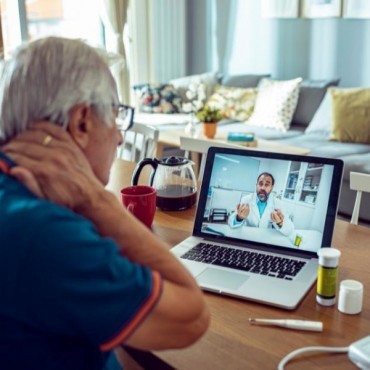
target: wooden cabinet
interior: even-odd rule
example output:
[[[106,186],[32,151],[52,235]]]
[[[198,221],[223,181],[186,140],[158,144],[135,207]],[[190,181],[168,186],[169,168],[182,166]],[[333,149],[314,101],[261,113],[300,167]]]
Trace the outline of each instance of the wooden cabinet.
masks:
[[[315,205],[320,185],[321,177],[323,168],[323,164],[311,163],[291,162],[290,168],[287,176],[287,180],[284,192],[284,199],[309,205]]]

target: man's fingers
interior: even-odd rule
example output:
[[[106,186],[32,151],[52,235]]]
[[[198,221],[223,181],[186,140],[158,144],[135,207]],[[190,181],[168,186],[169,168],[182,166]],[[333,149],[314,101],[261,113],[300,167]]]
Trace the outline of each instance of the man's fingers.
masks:
[[[45,196],[42,191],[42,190],[39,185],[32,173],[26,169],[18,166],[17,167],[13,167],[11,168],[9,173],[26,187],[33,193],[38,197],[43,198],[45,198]]]
[[[21,143],[26,144],[32,143],[36,145],[43,146],[50,146],[51,144],[55,145],[60,144],[64,145],[68,144],[70,145],[72,141],[68,136],[60,138],[60,137],[44,131],[38,130],[28,130],[21,133],[14,139],[10,143],[5,145],[5,147],[13,143]],[[49,138],[48,141],[47,143],[45,138]]]
[[[27,157],[40,160],[48,159],[59,162],[64,160],[76,162],[81,162],[82,158],[81,153],[81,149],[73,142],[69,143],[60,141],[44,134],[41,137],[39,131],[37,135],[29,136],[25,136],[15,139],[3,147],[2,150],[18,163],[16,157],[22,160],[22,157]],[[43,140],[46,144],[42,144]]]
[[[6,145],[3,149],[4,152],[17,163],[28,168],[28,165],[26,167],[26,163],[28,164],[32,164],[32,161],[37,161],[46,158],[50,151],[49,149],[39,145],[35,145],[31,144],[25,145],[20,142],[13,142]],[[59,159],[62,160],[63,158]]]
[[[271,218],[273,222],[278,223],[282,222],[284,220],[284,216],[281,212],[281,211],[277,209],[278,210],[276,210],[271,213]]]
[[[249,206],[248,204],[244,204],[241,206],[240,213],[242,217],[247,217],[249,213]]]
[[[281,214],[281,210],[278,208],[276,208],[275,211],[278,215]]]
[[[50,135],[55,138],[59,140],[65,140],[70,142],[71,138],[66,129],[65,129],[58,125],[57,124],[44,121],[40,122],[38,122],[33,124],[30,129],[31,132],[39,131],[47,135]]]
[[[30,129],[25,131],[21,133],[14,139],[10,143],[5,145],[4,148],[8,148],[10,145],[22,143],[23,144],[27,143],[27,145],[31,143],[39,146],[50,147],[66,147],[64,148],[77,146],[73,141],[71,137],[66,130],[54,124],[45,122],[35,123]],[[18,145],[16,148],[18,149]]]
[[[5,153],[11,157],[18,165],[26,168],[32,173],[47,172],[49,167],[50,167],[52,170],[54,166],[50,166],[44,162],[41,167],[40,165],[40,161],[36,158],[31,157],[29,156],[25,153],[19,154],[21,153],[13,152],[10,151]]]
[[[282,220],[284,219],[284,216],[280,209],[276,209],[276,212],[279,218]]]

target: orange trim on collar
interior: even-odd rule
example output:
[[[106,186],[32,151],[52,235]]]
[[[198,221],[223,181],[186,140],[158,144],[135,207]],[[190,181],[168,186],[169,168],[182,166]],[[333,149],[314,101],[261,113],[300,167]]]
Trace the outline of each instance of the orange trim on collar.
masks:
[[[7,162],[0,160],[0,171],[5,172],[3,173],[8,174],[9,172],[10,167]]]

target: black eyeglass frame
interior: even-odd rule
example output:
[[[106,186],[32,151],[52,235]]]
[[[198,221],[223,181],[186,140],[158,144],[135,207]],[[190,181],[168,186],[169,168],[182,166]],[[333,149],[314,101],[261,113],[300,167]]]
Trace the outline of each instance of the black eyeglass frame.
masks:
[[[116,122],[117,128],[121,131],[128,131],[133,126],[134,122],[134,117],[135,109],[134,107],[123,104],[121,104],[121,103],[117,105],[118,113],[116,118]],[[126,118],[127,117],[121,118],[120,116],[121,112],[125,112],[126,114],[130,116],[129,121],[127,125],[122,125],[124,124],[117,122],[120,121],[125,122]]]

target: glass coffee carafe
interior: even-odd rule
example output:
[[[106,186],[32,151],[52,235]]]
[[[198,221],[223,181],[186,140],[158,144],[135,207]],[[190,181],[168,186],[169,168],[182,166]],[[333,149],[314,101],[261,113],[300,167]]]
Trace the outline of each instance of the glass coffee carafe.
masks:
[[[142,170],[146,165],[150,165],[153,169],[150,178],[149,185],[155,188],[157,193],[157,207],[163,210],[170,211],[177,211],[190,208],[196,203],[197,191],[197,183],[192,166],[193,162],[186,158],[172,156],[159,159],[153,158],[146,158],[139,162],[134,172],[132,180],[132,185],[137,185]]]

